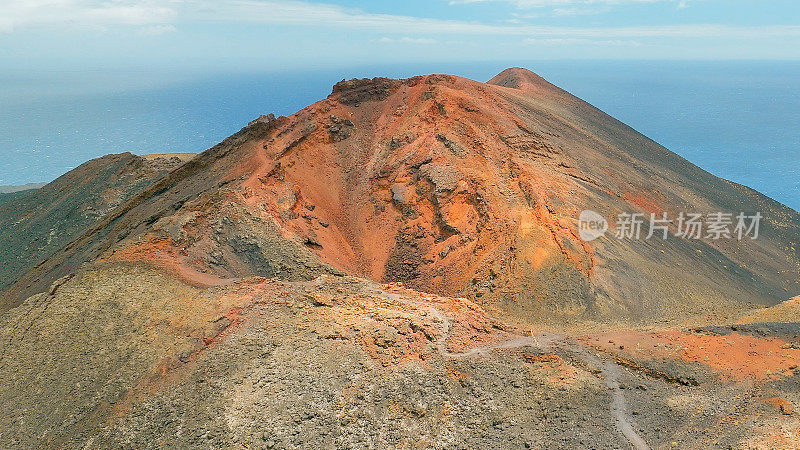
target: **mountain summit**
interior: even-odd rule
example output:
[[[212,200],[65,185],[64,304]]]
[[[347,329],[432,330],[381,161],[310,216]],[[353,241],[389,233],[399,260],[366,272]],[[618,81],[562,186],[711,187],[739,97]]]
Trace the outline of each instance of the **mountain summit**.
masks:
[[[523,90],[534,90],[537,86],[554,87],[542,77],[527,69],[521,68],[509,68],[500,73],[487,82],[487,84]]]

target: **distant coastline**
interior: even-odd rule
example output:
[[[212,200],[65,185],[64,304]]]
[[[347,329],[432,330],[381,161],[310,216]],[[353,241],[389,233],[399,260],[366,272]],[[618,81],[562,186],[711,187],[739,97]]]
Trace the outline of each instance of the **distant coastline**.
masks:
[[[0,194],[13,193],[22,191],[38,189],[42,187],[48,183],[40,182],[42,183],[30,183],[22,185],[4,185],[0,186]]]

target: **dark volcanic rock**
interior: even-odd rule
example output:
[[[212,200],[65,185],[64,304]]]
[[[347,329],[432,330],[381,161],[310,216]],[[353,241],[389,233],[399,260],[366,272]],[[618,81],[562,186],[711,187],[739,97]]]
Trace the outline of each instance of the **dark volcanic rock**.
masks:
[[[128,153],[105,156],[88,162],[43,187],[10,195],[0,195],[0,292],[4,290],[28,270],[60,251],[74,239],[122,203],[140,192],[157,178],[183,163],[182,159],[175,157],[155,158],[150,160]],[[0,311],[8,307],[7,301],[0,301]]]

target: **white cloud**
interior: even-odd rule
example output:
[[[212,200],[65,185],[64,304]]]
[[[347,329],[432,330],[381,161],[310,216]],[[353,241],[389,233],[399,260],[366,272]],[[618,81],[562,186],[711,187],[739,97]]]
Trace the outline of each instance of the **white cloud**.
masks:
[[[540,13],[516,13],[512,13],[513,19],[510,19],[509,22],[516,23],[524,23],[525,20],[534,19],[539,19],[546,16]]]
[[[520,10],[528,10],[537,9],[543,12],[536,15],[540,17],[544,15],[561,16],[569,16],[592,15],[610,11],[615,6],[622,6],[636,4],[669,3],[677,3],[677,9],[683,9],[688,7],[689,0],[449,0],[450,5],[485,3],[508,3]],[[515,20],[520,17],[513,13]]]
[[[144,36],[157,36],[166,34],[171,33],[177,31],[176,27],[172,25],[152,25],[141,28],[137,32],[138,34]]]
[[[14,29],[14,23],[10,18],[4,17],[0,17],[0,33],[11,33]]]
[[[440,36],[448,35],[519,36],[534,39],[563,39],[624,40],[652,38],[715,38],[730,39],[775,38],[800,39],[800,25],[754,26],[732,26],[708,24],[667,25],[657,26],[585,27],[542,26],[507,23],[499,24],[425,18],[399,15],[375,14],[330,4],[293,0],[171,0],[160,2],[149,0],[17,0],[0,2],[0,30],[9,31],[26,28],[48,28],[65,25],[102,26],[122,25],[148,27],[160,25],[167,28],[153,29],[167,32],[175,30],[167,27],[185,23],[199,24],[224,23],[255,23],[267,25],[300,26],[354,30],[384,34]],[[516,3],[529,5],[628,2],[642,2],[658,0],[512,0]],[[508,1],[504,0],[465,0],[470,1]]]
[[[91,27],[117,25],[134,25],[165,24],[175,19],[177,12],[174,7],[165,7],[161,3],[150,0],[113,0],[109,1],[87,0],[12,0],[0,2],[0,30],[10,32],[20,29],[61,25],[86,26]]]
[[[376,42],[385,43],[395,43],[418,44],[434,44],[438,42],[435,39],[425,38],[415,38],[407,37],[395,38],[383,37],[376,40]]]
[[[597,14],[603,11],[602,9],[585,7],[569,7],[565,8],[554,8],[551,13],[555,16],[575,16],[590,15]]]
[[[574,45],[586,45],[609,46],[641,46],[642,43],[632,40],[613,40],[593,39],[571,38],[528,38],[523,41],[524,44],[533,45],[559,46]]]
[[[680,37],[697,38],[707,38],[796,37],[800,36],[800,26],[794,25],[772,26],[732,26],[708,24],[608,27],[570,27],[505,24],[501,25],[462,21],[434,19],[398,15],[374,14],[329,4],[287,0],[187,0],[185,4],[193,6],[187,15],[195,20],[227,22],[250,22],[281,25],[303,25],[321,27],[356,29],[369,31],[431,35],[525,35],[535,37],[604,38]],[[621,1],[652,1],[648,0],[616,0]],[[550,2],[556,0],[540,0]]]
[[[510,3],[521,9],[530,8],[555,7],[577,5],[616,5],[640,3],[675,2],[679,2],[684,5],[690,0],[450,0],[449,5],[478,3],[499,2]]]

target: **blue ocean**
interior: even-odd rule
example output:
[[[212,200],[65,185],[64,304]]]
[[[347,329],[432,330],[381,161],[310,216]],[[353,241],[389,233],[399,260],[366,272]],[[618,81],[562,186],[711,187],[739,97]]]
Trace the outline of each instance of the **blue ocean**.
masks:
[[[524,66],[589,102],[715,175],[747,185],[795,209],[800,209],[800,62],[749,61],[733,62],[516,61],[503,63],[435,64],[331,69],[267,71],[258,73],[166,74],[138,71],[111,73],[30,73],[0,69],[0,185],[12,185],[51,180],[93,157],[128,151],[139,154],[201,151],[214,145],[261,114],[287,115],[328,95],[333,84],[345,78],[381,76],[404,77],[426,73],[450,73],[484,81],[509,66]]]

